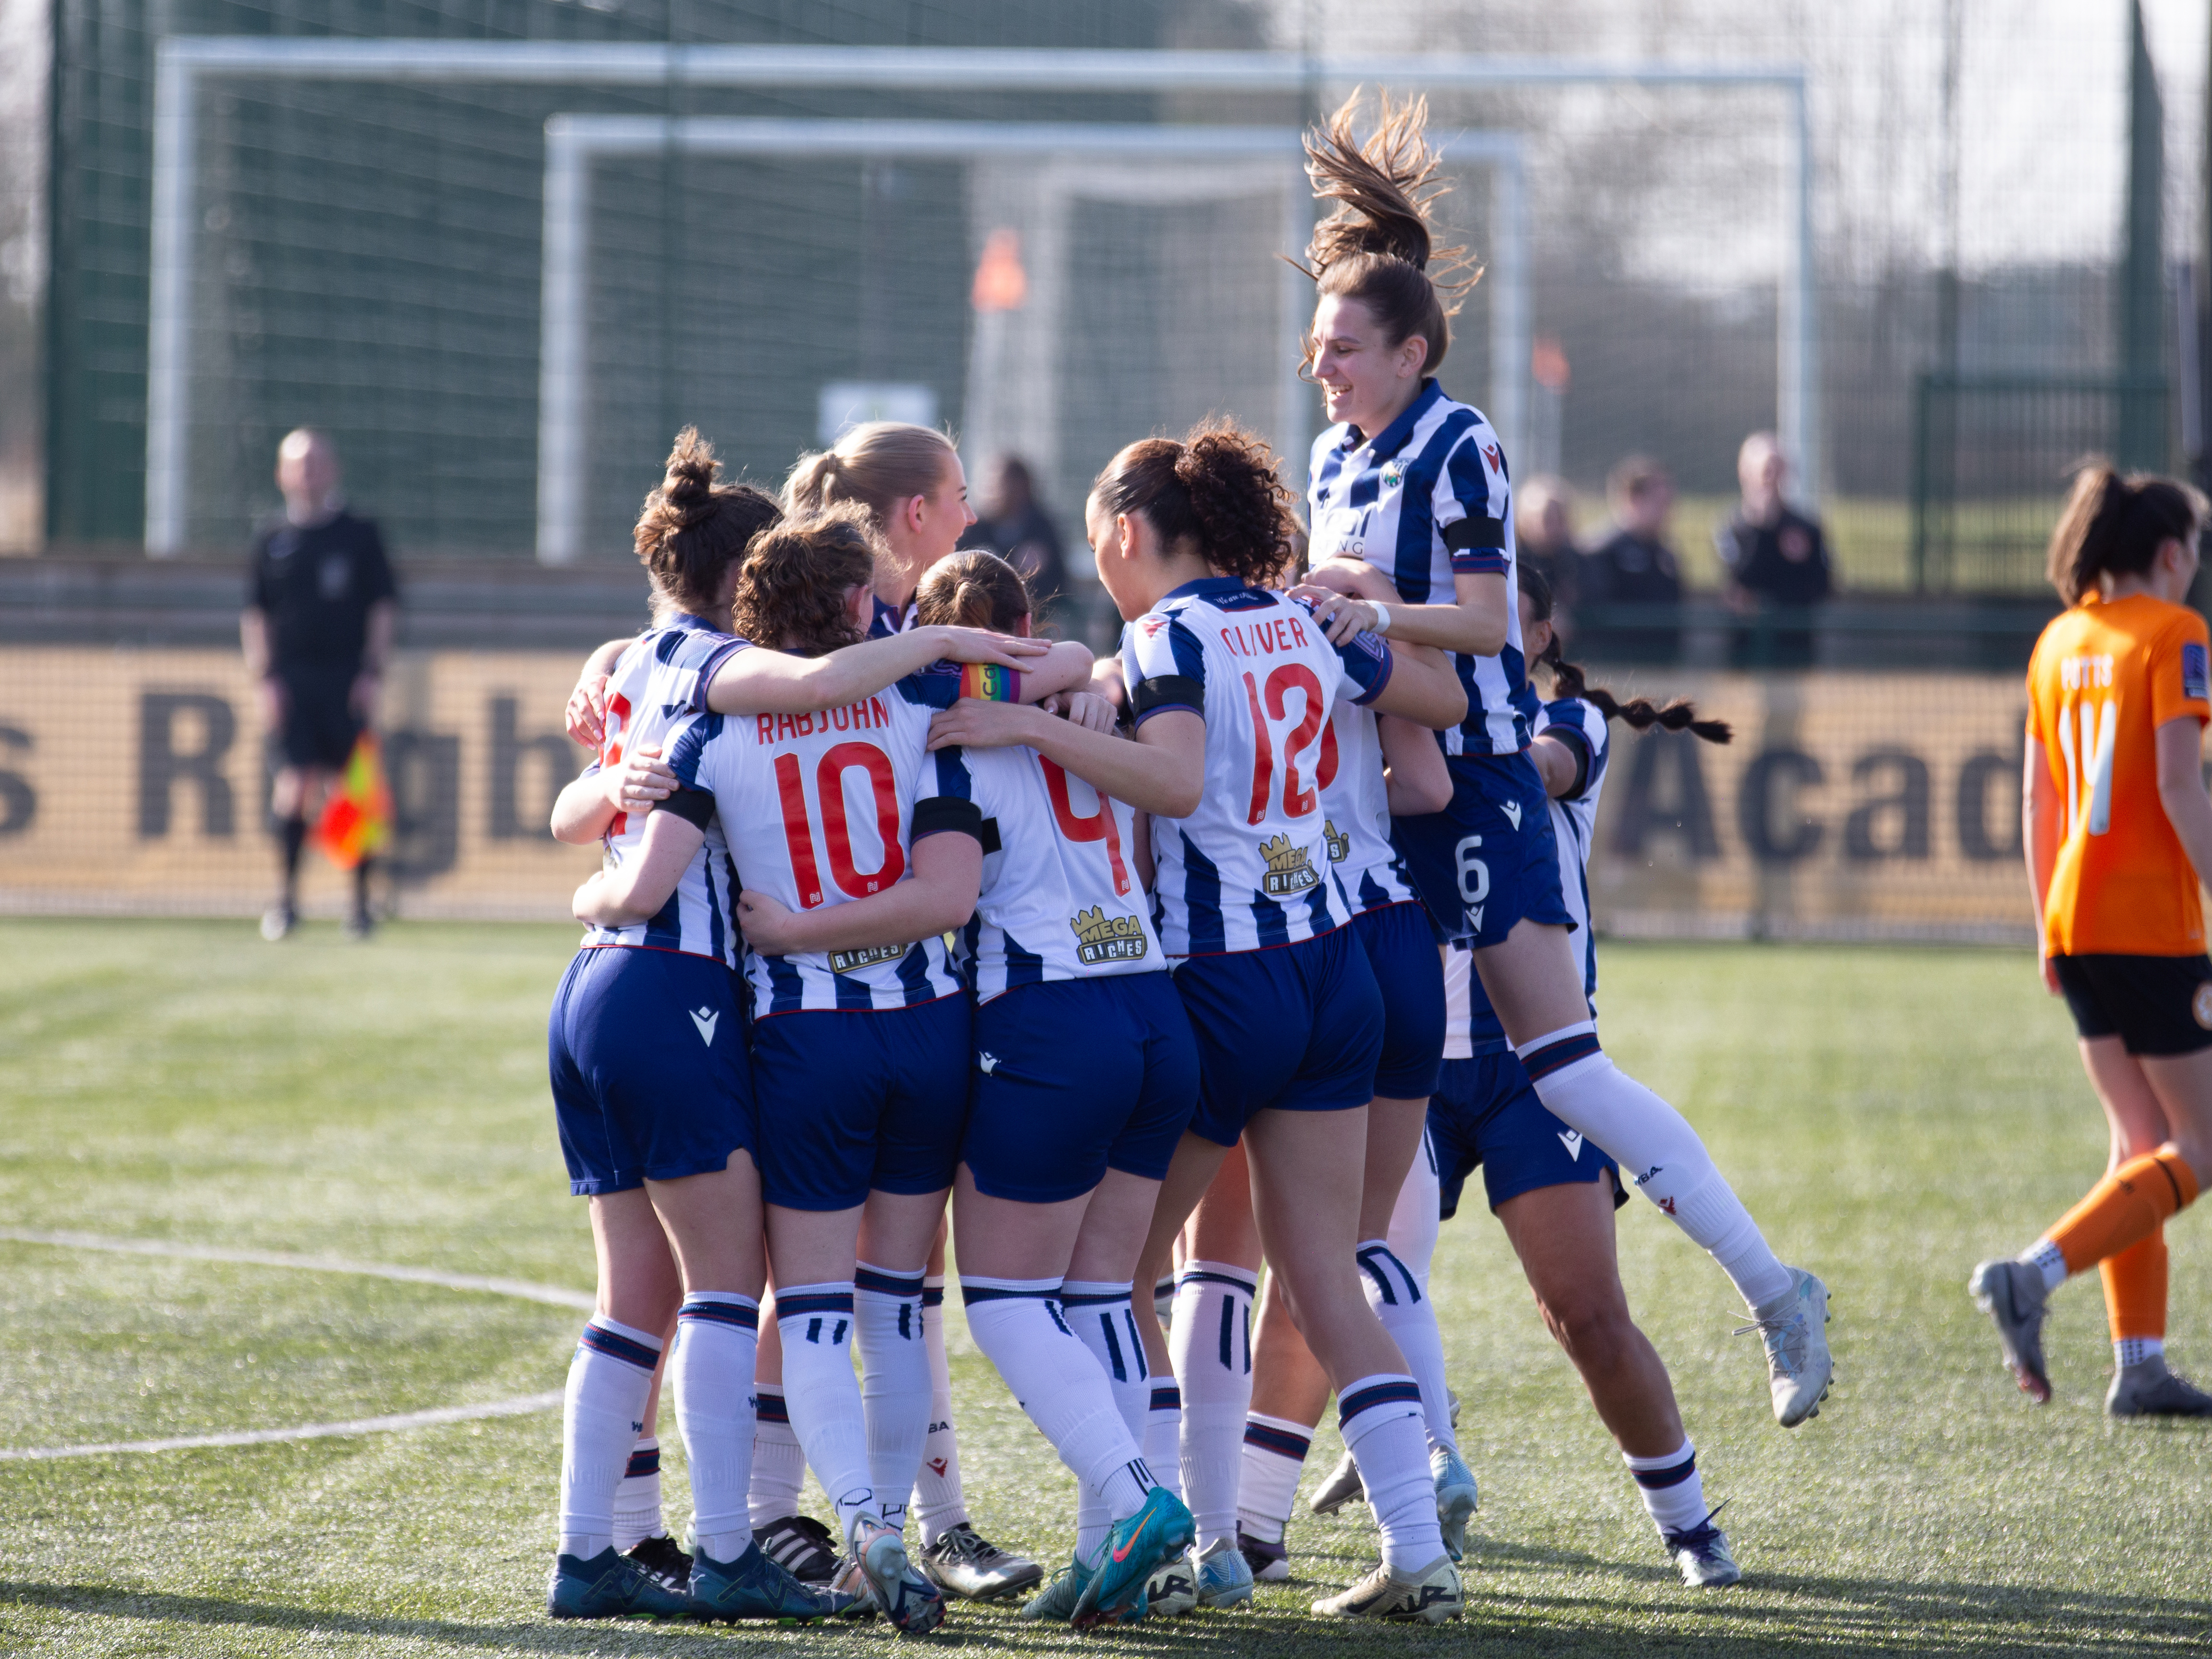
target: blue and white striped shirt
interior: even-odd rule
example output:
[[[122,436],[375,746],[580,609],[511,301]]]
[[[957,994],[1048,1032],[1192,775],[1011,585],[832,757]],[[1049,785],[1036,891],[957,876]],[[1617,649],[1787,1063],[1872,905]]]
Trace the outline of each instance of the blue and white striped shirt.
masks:
[[[1447,754],[1510,755],[1525,748],[1531,734],[1514,701],[1527,676],[1514,593],[1516,555],[1507,468],[1498,435],[1480,411],[1447,398],[1431,378],[1409,407],[1371,440],[1346,422],[1329,428],[1316,440],[1311,456],[1308,500],[1310,558],[1316,564],[1335,556],[1364,560],[1390,577],[1406,604],[1453,604],[1455,574],[1498,574],[1506,577],[1508,630],[1504,648],[1495,658],[1454,654],[1455,665],[1468,695],[1468,713],[1462,725],[1441,735]]]
[[[660,744],[665,755],[677,726],[705,708],[706,690],[720,662],[746,646],[745,641],[716,631],[696,617],[680,616],[669,626],[648,630],[625,649],[608,678],[605,732],[599,755],[583,769],[586,777],[618,764],[641,745]],[[720,829],[709,826],[705,842],[690,860],[665,904],[648,922],[617,928],[590,927],[583,948],[623,946],[659,949],[715,957],[734,969],[738,963],[738,935],[732,902],[738,882]],[[602,836],[605,867],[617,868],[637,850],[648,815],[617,813]]]
[[[1331,714],[1318,775],[1334,873],[1348,908],[1355,915],[1416,898],[1405,863],[1391,840],[1391,819],[1377,716],[1371,710],[1349,702],[1339,702]]]

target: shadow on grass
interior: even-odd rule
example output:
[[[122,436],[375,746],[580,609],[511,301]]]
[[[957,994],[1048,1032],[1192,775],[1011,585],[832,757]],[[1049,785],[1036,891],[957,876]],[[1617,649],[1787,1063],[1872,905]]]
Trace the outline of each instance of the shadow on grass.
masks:
[[[1011,1607],[958,1608],[935,1643],[984,1650],[1073,1650],[1247,1656],[1262,1644],[1273,1659],[1307,1651],[1341,1658],[1376,1643],[1378,1651],[1478,1643],[1489,1652],[1626,1653],[1690,1648],[1702,1655],[1859,1654],[2112,1655],[2202,1648],[2212,1636],[2212,1600],[2113,1595],[1948,1582],[1916,1583],[1763,1572],[1745,1591],[1684,1597],[1656,1608],[1589,1595],[1488,1597],[1476,1578],[1465,1622],[1437,1629],[1358,1630],[1272,1607],[1087,1635],[1016,1621]],[[819,1644],[895,1640],[880,1623],[781,1628],[764,1625],[689,1629],[677,1624],[556,1624],[534,1616],[478,1623],[432,1617],[374,1616],[272,1602],[138,1591],[109,1585],[0,1581],[0,1609],[34,1609],[92,1618],[222,1629],[286,1630],[440,1644],[451,1649],[598,1655],[633,1636],[650,1638],[657,1653],[729,1652],[731,1642]],[[1558,1551],[1507,1552],[1484,1551],[1596,1570],[1607,1577],[1669,1578]]]

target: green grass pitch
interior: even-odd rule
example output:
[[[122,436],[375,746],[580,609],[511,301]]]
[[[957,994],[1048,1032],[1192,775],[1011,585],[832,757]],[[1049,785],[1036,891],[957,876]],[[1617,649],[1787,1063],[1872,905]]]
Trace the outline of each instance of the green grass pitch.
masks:
[[[2037,1411],[2013,1389],[1962,1285],[1976,1259],[2023,1244],[2101,1169],[2104,1139],[2063,1015],[2017,953],[1613,945],[1602,961],[1608,1048],[1692,1114],[1786,1258],[1817,1267],[1834,1290],[1838,1383],[1820,1419],[1787,1434],[1771,1423],[1760,1370],[1722,1276],[1645,1205],[1620,1212],[1631,1302],[1668,1361],[1748,1583],[1721,1594],[1680,1589],[1571,1371],[1542,1331],[1499,1229],[1474,1204],[1444,1230],[1435,1282],[1472,1465],[1483,1485],[1464,1624],[1438,1631],[1324,1627],[1303,1610],[1370,1559],[1364,1510],[1292,1522],[1298,1583],[1263,1591],[1257,1609],[1088,1638],[1023,1626],[1006,1611],[956,1607],[939,1642],[967,1649],[1350,1656],[1374,1653],[2129,1653],[2203,1649],[2212,1635],[2212,1431],[2107,1424],[2100,1409],[2110,1357],[2093,1283],[2061,1297],[2051,1339],[2057,1399]],[[566,1196],[544,1082],[544,1016],[573,936],[564,928],[398,927],[360,948],[319,926],[272,950],[239,924],[0,922],[0,1224],[411,1265],[589,1288],[592,1266],[583,1206]],[[552,1626],[540,1613],[558,1468],[558,1419],[545,1413],[274,1445],[0,1463],[0,1653],[107,1655],[878,1652],[895,1638],[880,1626],[826,1632]],[[558,1389],[579,1317],[556,1306],[374,1279],[0,1243],[0,1448],[65,1445],[346,1420]],[[953,1364],[970,1504],[988,1535],[1057,1560],[1072,1540],[1072,1485],[954,1322]],[[2206,1222],[2190,1216],[2172,1230],[2176,1357],[2212,1370]],[[680,1449],[667,1431],[673,1516],[685,1506]],[[1307,1487],[1339,1450],[1325,1429]]]

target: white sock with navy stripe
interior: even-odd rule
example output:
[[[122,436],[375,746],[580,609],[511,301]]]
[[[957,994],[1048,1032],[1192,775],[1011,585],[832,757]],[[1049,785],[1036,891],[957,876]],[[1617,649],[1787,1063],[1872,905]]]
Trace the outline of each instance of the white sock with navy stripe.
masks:
[[[670,1365],[693,1494],[696,1551],[716,1563],[734,1565],[752,1544],[748,1499],[755,1431],[754,1374],[757,1352],[757,1301],[736,1293],[696,1292],[686,1295],[678,1313],[677,1346]]]
[[[969,1331],[1034,1424],[1056,1449],[1069,1469],[1099,1494],[1113,1522],[1136,1513],[1153,1484],[1139,1445],[1114,1399],[1105,1372],[1066,1322],[1057,1301],[1059,1279],[1012,1280],[963,1274],[961,1286]]]
[[[853,1369],[854,1288],[851,1281],[776,1287],[775,1308],[783,1353],[783,1382],[791,1425],[818,1480],[834,1506],[839,1534],[851,1545],[856,1519],[882,1519],[871,1480],[868,1439],[860,1388]]]
[[[783,1388],[756,1383],[756,1426],[747,1504],[750,1523],[755,1529],[797,1514],[806,1467],[805,1455],[791,1425]]]
[[[596,1315],[585,1327],[568,1372],[563,1406],[563,1448],[559,1528],[561,1553],[586,1560],[612,1547],[614,1496],[640,1433],[663,1344],[661,1337]]]
[[[1794,1280],[1765,1242],[1747,1209],[1719,1172],[1698,1133],[1676,1109],[1653,1091],[1619,1071],[1599,1046],[1594,1021],[1586,1019],[1516,1047],[1544,1106],[1616,1159],[1631,1182],[1721,1265],[1753,1313],[1785,1303],[1794,1296]]]
[[[655,1436],[643,1436],[634,1444],[623,1476],[615,1492],[612,1512],[614,1547],[625,1553],[648,1537],[668,1535],[663,1517],[660,1481],[659,1443]]]
[[[1694,1444],[1686,1440],[1679,1450],[1662,1457],[1641,1457],[1623,1454],[1649,1514],[1662,1534],[1686,1531],[1698,1525],[1710,1514],[1696,1466]]]
[[[917,1480],[931,1420],[932,1380],[922,1320],[923,1274],[919,1268],[907,1273],[860,1262],[855,1277],[856,1343],[862,1369],[862,1394],[870,1452],[871,1477],[887,1524],[903,1529],[908,1498]]]
[[[1186,1262],[1178,1279],[1170,1348],[1182,1397],[1181,1461],[1185,1500],[1194,1515],[1200,1552],[1223,1540],[1234,1541],[1244,1425],[1251,1398],[1250,1315],[1257,1285],[1255,1273],[1233,1264],[1194,1260]]]
[[[944,1318],[945,1275],[925,1276],[921,1316],[932,1383],[928,1431],[911,1498],[910,1516],[919,1525],[923,1546],[932,1545],[946,1532],[968,1521],[952,1419],[949,1363],[945,1347]]]
[[[1183,1497],[1181,1477],[1181,1442],[1182,1413],[1180,1388],[1171,1378],[1156,1378],[1152,1389],[1142,1443],[1147,1464],[1160,1484],[1180,1499]]]
[[[1066,1323],[1107,1375],[1117,1409],[1136,1443],[1144,1447],[1152,1395],[1150,1376],[1134,1320],[1131,1285],[1069,1280],[1061,1285],[1059,1301]],[[1085,1481],[1079,1485],[1077,1519],[1077,1553],[1086,1561],[1110,1528],[1111,1521],[1103,1496]]]
[[[1385,1239],[1363,1241],[1355,1249],[1362,1285],[1370,1305],[1400,1349],[1420,1389],[1426,1441],[1431,1449],[1457,1449],[1449,1419],[1449,1402],[1441,1336],[1432,1303],[1425,1293],[1420,1277],[1394,1252]]]
[[[1252,1412],[1248,1415],[1243,1440],[1237,1523],[1246,1534],[1269,1543],[1282,1541],[1313,1433],[1309,1425]]]
[[[1340,1425],[1344,1443],[1354,1458],[1380,1534],[1382,1559],[1394,1571],[1412,1572],[1426,1567],[1444,1553],[1421,1419],[1420,1389],[1410,1376],[1377,1373],[1352,1382],[1339,1392]]]

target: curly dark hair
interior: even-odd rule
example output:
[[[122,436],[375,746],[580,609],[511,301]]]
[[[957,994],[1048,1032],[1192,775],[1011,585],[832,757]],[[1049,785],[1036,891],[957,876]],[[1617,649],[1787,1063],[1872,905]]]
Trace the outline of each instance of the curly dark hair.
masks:
[[[865,508],[854,506],[808,519],[787,521],[757,538],[739,568],[732,611],[737,632],[757,643],[817,656],[865,638],[865,631],[853,622],[847,600],[852,588],[875,581],[881,550],[870,529]]]
[[[729,618],[715,615],[720,592],[732,565],[740,560],[756,537],[783,516],[775,499],[748,483],[719,484],[714,481],[720,468],[711,446],[690,425],[678,434],[666,464],[664,482],[646,497],[634,532],[634,546],[653,583],[656,621],[665,623],[671,612],[688,613],[726,627]]]
[[[1180,440],[1154,437],[1133,443],[1121,451],[1095,480],[1091,496],[1098,511],[1111,516],[1140,514],[1170,549],[1188,540],[1213,569],[1256,586],[1272,586],[1293,561],[1297,540],[1291,493],[1280,481],[1275,456],[1265,441],[1224,418],[1200,422]]]

